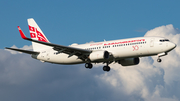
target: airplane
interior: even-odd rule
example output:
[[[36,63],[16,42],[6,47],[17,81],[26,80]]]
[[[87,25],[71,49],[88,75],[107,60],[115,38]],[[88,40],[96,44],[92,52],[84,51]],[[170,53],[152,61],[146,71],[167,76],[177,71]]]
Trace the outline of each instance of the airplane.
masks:
[[[30,54],[32,58],[40,60],[42,62],[46,62],[58,64],[80,64],[85,63],[85,67],[89,69],[93,67],[92,63],[102,63],[106,65],[104,67],[103,65],[103,70],[108,72],[110,69],[109,64],[113,63],[118,63],[122,65],[123,66],[127,66],[138,65],[141,57],[158,55],[157,62],[161,62],[162,61],[160,57],[167,55],[168,53],[176,47],[176,44],[175,44],[167,39],[162,37],[141,37],[124,39],[107,41],[93,43],[79,44],[74,44],[67,46],[50,43],[50,42],[46,37],[42,31],[33,18],[29,18],[31,19],[27,19],[31,38],[27,38],[19,26],[18,27],[21,37],[25,40],[31,41],[32,43],[33,50],[26,50],[14,48],[10,48],[6,47],[4,48],[8,49],[25,53]]]

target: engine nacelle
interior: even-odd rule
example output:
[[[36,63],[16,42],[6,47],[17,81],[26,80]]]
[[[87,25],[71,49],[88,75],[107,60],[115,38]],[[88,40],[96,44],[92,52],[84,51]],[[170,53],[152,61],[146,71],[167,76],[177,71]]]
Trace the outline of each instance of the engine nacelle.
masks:
[[[118,63],[122,65],[123,66],[128,66],[135,65],[139,64],[140,61],[138,57],[136,58],[129,58],[118,61]]]
[[[92,52],[89,56],[89,59],[92,61],[103,61],[105,59],[109,59],[109,52],[107,51],[96,51]]]

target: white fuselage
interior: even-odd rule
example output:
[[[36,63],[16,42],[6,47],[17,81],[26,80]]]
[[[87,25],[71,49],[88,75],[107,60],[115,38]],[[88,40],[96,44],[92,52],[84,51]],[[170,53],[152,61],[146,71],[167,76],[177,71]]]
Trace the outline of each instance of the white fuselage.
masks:
[[[72,45],[69,47],[74,47],[88,50],[92,50],[92,52],[97,51],[105,50],[109,52],[111,56],[108,60],[108,61],[114,61],[123,59],[128,58],[141,57],[145,56],[149,56],[161,54],[166,53],[170,51],[176,47],[177,46],[173,43],[164,38],[160,37],[139,37],[137,38],[133,38],[118,40],[106,41],[102,42],[92,43],[77,45]],[[42,61],[60,64],[75,64],[84,63],[87,62],[80,59],[76,56],[75,55],[71,56],[69,56],[69,54],[62,53],[58,53],[51,48],[49,49],[47,49],[40,52],[40,54],[36,55],[32,55],[33,58],[38,59]],[[107,61],[107,60],[102,60],[98,62],[100,62]],[[97,62],[99,61],[95,61]]]

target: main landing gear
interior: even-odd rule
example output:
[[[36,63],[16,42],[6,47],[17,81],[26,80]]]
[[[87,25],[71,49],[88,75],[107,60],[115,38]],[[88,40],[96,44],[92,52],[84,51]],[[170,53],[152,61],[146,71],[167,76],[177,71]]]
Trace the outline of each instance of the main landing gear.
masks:
[[[104,66],[103,69],[105,71],[109,72],[110,71],[110,67],[107,65],[108,66]]]
[[[90,69],[94,66],[90,63],[85,63],[85,67],[89,69]],[[107,65],[103,67],[103,70],[109,72],[110,71],[110,67],[108,66],[108,62]]]
[[[85,66],[86,68],[90,69],[94,66],[90,63],[86,63]]]

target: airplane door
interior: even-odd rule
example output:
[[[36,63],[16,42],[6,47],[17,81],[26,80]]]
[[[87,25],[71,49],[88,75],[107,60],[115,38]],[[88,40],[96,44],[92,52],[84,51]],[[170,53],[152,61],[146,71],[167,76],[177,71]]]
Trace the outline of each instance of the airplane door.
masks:
[[[150,43],[150,47],[153,47],[154,45],[154,39],[151,39]]]

